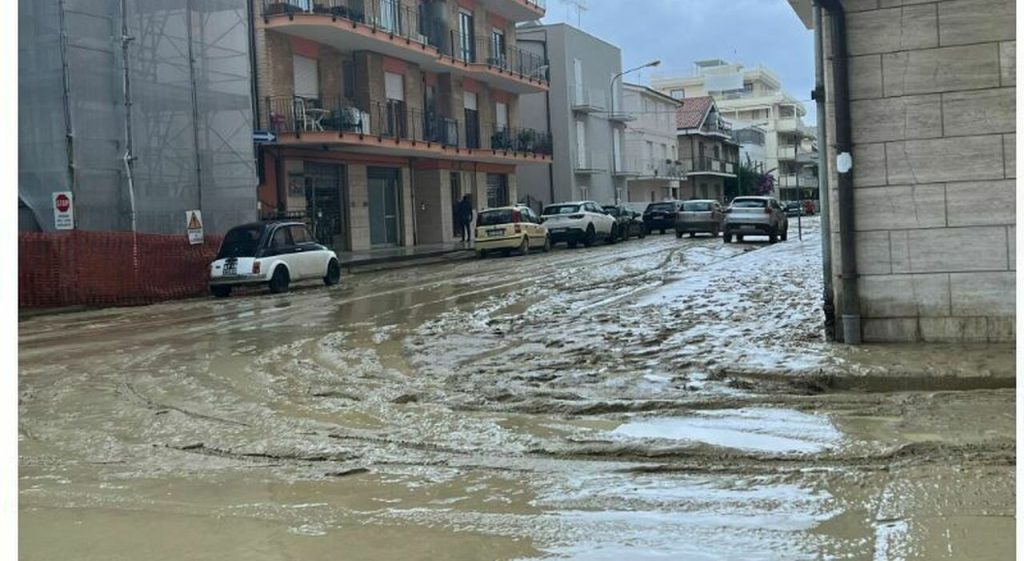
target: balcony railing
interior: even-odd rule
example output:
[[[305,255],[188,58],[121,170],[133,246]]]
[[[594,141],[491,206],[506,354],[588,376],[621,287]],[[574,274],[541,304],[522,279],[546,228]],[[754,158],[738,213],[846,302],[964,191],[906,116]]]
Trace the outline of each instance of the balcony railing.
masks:
[[[607,98],[606,91],[602,88],[588,88],[575,85],[570,88],[570,104],[573,110],[582,112],[603,111],[607,106]]]
[[[627,157],[624,161],[621,169],[617,171],[621,174],[645,177],[674,178],[680,178],[685,176],[685,169],[682,161],[666,160],[668,159]]]
[[[431,16],[422,6],[415,8],[401,4],[399,0],[374,0],[370,1],[350,0],[263,0],[263,18],[276,16],[329,15],[333,18],[364,24],[385,33],[434,47],[441,54],[453,60],[469,64],[481,64],[521,77],[547,82],[547,73],[543,71],[548,64],[542,57],[514,46],[497,44],[492,38],[478,38],[450,29],[447,22]]]
[[[463,122],[431,110],[425,111],[408,107],[404,102],[392,100],[372,101],[364,108],[343,97],[306,98],[290,96],[272,96],[265,99],[270,130],[279,135],[329,132],[350,133],[389,139],[434,143],[449,147],[481,149],[548,156],[552,155],[552,143],[550,134],[526,128],[513,128],[494,125],[478,127],[477,131],[463,129]]]
[[[688,173],[712,172],[714,173],[735,174],[735,163],[733,162],[711,157],[699,157],[692,159],[687,159],[683,160],[683,168]]]
[[[716,119],[708,118],[701,128],[702,132],[710,134],[719,134],[731,136],[732,127],[731,124],[720,118]]]

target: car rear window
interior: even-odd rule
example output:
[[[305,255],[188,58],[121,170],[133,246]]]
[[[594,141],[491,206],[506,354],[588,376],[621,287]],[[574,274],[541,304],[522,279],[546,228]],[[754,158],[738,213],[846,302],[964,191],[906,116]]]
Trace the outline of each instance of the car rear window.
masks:
[[[230,230],[226,235],[221,245],[217,258],[238,257],[254,257],[259,246],[259,243],[262,232],[262,228],[258,226],[250,226],[248,227],[237,227]]]
[[[580,212],[580,205],[552,205],[544,208],[542,214],[545,215],[563,215],[572,214]]]
[[[732,206],[735,208],[763,208],[766,206],[767,202],[761,199],[737,199],[733,201]]]
[[[512,222],[512,211],[509,209],[503,209],[501,210],[497,210],[485,211],[478,214],[477,226],[486,226],[508,224]]]
[[[613,216],[618,216],[620,213],[618,207],[612,206],[606,206],[602,208],[604,211]]]
[[[648,211],[670,211],[675,210],[675,203],[651,203],[647,208]]]
[[[711,203],[705,202],[687,202],[683,204],[683,211],[711,211],[712,207]]]

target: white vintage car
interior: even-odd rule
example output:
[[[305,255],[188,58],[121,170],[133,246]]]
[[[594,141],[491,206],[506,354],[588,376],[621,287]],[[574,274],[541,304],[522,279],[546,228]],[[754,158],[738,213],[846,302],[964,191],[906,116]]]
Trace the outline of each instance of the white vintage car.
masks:
[[[210,266],[210,290],[217,297],[229,296],[234,286],[266,283],[272,293],[286,292],[292,282],[311,279],[321,279],[328,287],[340,282],[341,272],[340,265],[335,252],[316,242],[304,223],[291,221],[269,221],[246,224],[231,229],[224,238],[216,259]]]

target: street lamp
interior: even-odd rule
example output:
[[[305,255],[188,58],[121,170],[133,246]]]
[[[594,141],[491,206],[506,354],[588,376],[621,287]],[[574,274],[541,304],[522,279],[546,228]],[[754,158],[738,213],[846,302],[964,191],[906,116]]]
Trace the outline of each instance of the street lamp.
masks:
[[[610,97],[609,100],[609,117],[611,118],[615,111],[615,104],[614,87],[616,80],[627,74],[646,68],[659,66],[661,62],[660,60],[654,60],[640,66],[617,73],[611,80],[609,88]],[[613,169],[615,169],[615,165],[617,162],[617,154],[615,154],[613,149]],[[616,189],[616,204],[619,203],[618,189]],[[622,148],[620,145],[620,151]]]

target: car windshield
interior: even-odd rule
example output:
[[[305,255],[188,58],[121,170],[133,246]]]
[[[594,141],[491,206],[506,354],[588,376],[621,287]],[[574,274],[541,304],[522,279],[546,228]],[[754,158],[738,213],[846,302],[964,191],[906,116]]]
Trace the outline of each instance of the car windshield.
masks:
[[[512,210],[508,209],[502,209],[496,210],[485,211],[478,214],[477,226],[486,226],[508,224],[512,222]]]
[[[252,225],[254,226],[237,227],[230,230],[226,235],[221,245],[217,258],[238,257],[254,257],[259,246],[262,230],[260,226]]]
[[[552,205],[544,208],[542,214],[545,215],[564,215],[578,213],[580,210],[580,205]]]
[[[647,208],[648,211],[671,211],[675,209],[675,203],[654,203],[650,204]]]
[[[606,207],[602,207],[604,211],[613,216],[618,216],[620,213],[618,207],[612,206],[604,206]]]
[[[683,204],[683,211],[709,211],[713,209],[711,203],[705,202],[687,202]]]
[[[735,208],[764,208],[767,204],[765,200],[761,199],[737,199],[733,201],[731,206]]]

